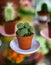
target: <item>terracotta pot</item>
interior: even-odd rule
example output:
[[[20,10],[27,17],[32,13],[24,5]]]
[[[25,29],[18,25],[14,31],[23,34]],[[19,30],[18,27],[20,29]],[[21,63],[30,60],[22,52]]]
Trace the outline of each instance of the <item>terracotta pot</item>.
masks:
[[[48,33],[50,39],[51,37],[51,26],[49,24],[48,26]]]
[[[15,30],[16,21],[11,21],[13,22],[9,21],[11,22],[5,22],[3,23],[4,29],[6,34],[12,34],[16,31]]]
[[[40,23],[43,24],[48,22],[48,18],[49,14],[48,13],[44,13],[40,11],[39,13],[38,11],[38,18]]]
[[[32,39],[34,35],[30,35],[32,36],[26,36],[28,37],[24,36],[26,37],[21,36],[17,36],[18,44],[19,42],[19,47],[24,50],[30,49],[31,48],[32,40]]]

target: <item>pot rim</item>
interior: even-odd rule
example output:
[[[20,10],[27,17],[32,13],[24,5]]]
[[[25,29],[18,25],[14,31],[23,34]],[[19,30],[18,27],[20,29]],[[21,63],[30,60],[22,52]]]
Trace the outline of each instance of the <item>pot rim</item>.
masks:
[[[13,22],[19,19],[18,18],[17,16],[14,20],[11,20],[6,22],[4,18],[3,21],[3,22],[10,23],[8,22]]]
[[[41,11],[36,12],[40,15],[48,15],[49,13],[50,12],[45,13]]]
[[[18,37],[30,37],[35,35],[33,34],[29,35],[31,36],[21,36],[15,35]]]

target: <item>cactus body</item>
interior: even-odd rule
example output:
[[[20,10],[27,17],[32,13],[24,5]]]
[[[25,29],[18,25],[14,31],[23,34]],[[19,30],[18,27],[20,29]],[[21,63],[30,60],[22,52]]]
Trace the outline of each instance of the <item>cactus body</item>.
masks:
[[[22,24],[24,23],[19,23],[17,26],[18,29],[17,34],[19,36],[29,36],[33,34],[34,34],[34,28],[33,27],[28,24],[30,23],[25,22],[27,23]]]
[[[48,8],[46,3],[43,3],[41,7],[41,11],[45,13],[48,13]]]
[[[8,3],[4,10],[5,21],[7,22],[15,19],[15,11],[13,5],[13,3]]]

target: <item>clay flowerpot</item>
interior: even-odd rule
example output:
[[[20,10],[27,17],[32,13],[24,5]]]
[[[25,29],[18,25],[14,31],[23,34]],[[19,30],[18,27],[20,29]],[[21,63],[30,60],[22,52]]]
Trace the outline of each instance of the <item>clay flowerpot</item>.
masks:
[[[48,33],[50,39],[51,37],[51,23],[50,25],[48,21]]]
[[[24,36],[26,37],[21,36],[17,36],[18,44],[19,42],[19,47],[24,50],[30,49],[31,48],[32,40],[32,39],[34,35],[30,35],[32,36]]]
[[[6,34],[13,34],[15,31],[15,27],[16,21],[11,21],[9,22],[5,22],[3,23],[4,29]]]
[[[48,22],[48,18],[49,14],[48,13],[40,12],[42,11],[38,12],[38,18],[40,23],[43,24],[47,23]]]

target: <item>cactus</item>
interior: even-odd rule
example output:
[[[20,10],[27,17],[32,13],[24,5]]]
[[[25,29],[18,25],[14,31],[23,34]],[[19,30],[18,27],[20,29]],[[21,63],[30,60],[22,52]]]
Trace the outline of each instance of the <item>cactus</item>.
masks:
[[[18,29],[16,33],[18,36],[29,36],[33,34],[34,34],[34,28],[33,27],[28,24],[30,23],[25,22],[27,23],[22,24],[24,23],[19,23],[17,26]]]
[[[28,29],[30,25],[26,22],[25,24],[24,22],[24,27]]]
[[[22,28],[24,29],[18,30],[18,35],[21,36],[26,36],[24,35],[28,34],[28,30],[26,28]]]
[[[19,23],[17,26],[18,29],[22,29],[24,27],[23,23]]]
[[[21,30],[18,30],[17,33],[18,36],[23,36],[24,34],[24,32],[23,34]]]
[[[30,26],[30,29],[29,29],[31,33],[34,33],[34,28]]]
[[[15,11],[13,5],[13,3],[8,3],[4,10],[4,17],[6,22],[10,21],[15,19]]]
[[[46,3],[43,3],[41,7],[41,11],[44,13],[48,13],[48,8]]]

